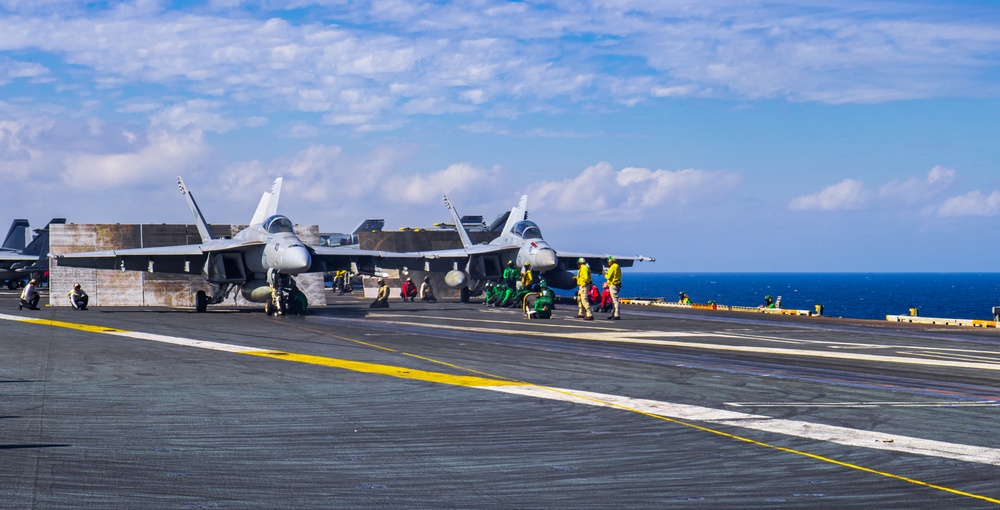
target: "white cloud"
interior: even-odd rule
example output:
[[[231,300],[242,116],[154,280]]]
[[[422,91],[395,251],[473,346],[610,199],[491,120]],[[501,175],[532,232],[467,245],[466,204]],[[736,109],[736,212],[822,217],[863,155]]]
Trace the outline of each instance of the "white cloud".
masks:
[[[16,79],[29,78],[38,78],[49,74],[49,70],[45,67],[36,63],[19,61],[0,55],[0,84],[6,84]]]
[[[901,201],[907,204],[914,204],[924,202],[944,192],[954,183],[956,176],[956,171],[939,165],[932,168],[924,179],[912,178],[903,182],[895,180],[882,186],[879,191],[879,196],[884,199]]]
[[[329,2],[265,3],[254,7],[270,19],[233,14],[245,2],[219,0],[199,9],[176,9],[163,2],[130,2],[87,8],[74,3],[50,0],[44,4],[7,0],[2,4],[14,14],[0,20],[0,51],[46,53],[77,67],[72,79],[89,79],[88,88],[110,91],[109,101],[133,102],[123,85],[154,83],[179,96],[208,96],[250,105],[266,105],[272,111],[323,112],[331,122],[364,127],[400,125],[393,117],[474,112],[514,114],[573,106],[621,108],[659,97],[719,96],[741,98],[775,98],[832,103],[892,101],[896,99],[996,93],[997,85],[986,72],[997,64],[1000,30],[974,17],[949,17],[920,4],[892,4],[887,10],[867,9],[863,12],[831,2],[802,6],[792,3],[768,9],[742,2],[512,3],[493,0],[478,2]],[[0,80],[24,77],[50,76],[49,63],[0,60]],[[337,19],[340,24],[280,19],[292,5],[310,6],[320,14],[311,19]]]
[[[240,123],[233,119],[228,118],[217,110],[222,108],[223,104],[217,101],[200,100],[196,99],[169,106],[154,113],[151,117],[152,124],[166,126],[173,130],[194,129],[211,132],[226,132],[239,127]]]
[[[995,216],[1000,215],[1000,191],[994,191],[987,196],[982,192],[977,190],[958,196],[951,197],[944,201],[936,210],[937,215],[943,217],[988,216]]]
[[[942,199],[940,198],[957,182],[957,171],[940,165],[933,167],[924,178],[911,178],[904,181],[894,180],[880,187],[875,193],[859,181],[847,179],[813,194],[796,197],[788,203],[789,210],[820,210],[824,211],[857,210],[875,208],[908,210],[924,216],[935,216],[945,218],[972,217],[987,217],[1000,215],[1000,191],[986,192],[976,190]]]
[[[861,209],[867,206],[872,197],[872,193],[866,189],[861,182],[851,179],[844,179],[843,181],[825,188],[819,192],[794,198],[789,203],[789,210],[822,210],[826,211],[837,210],[850,210]]]
[[[44,192],[64,190],[70,192],[141,185],[157,181],[164,176],[204,160],[210,151],[199,130],[174,131],[159,129],[139,131],[108,125],[92,117],[74,123],[45,118],[33,118],[16,121],[0,121],[0,172],[12,182]]]
[[[535,202],[559,211],[572,212],[602,210],[609,209],[612,201],[606,194],[610,192],[614,193],[621,191],[615,183],[615,172],[612,166],[606,162],[601,162],[583,170],[578,176],[560,181],[552,181],[544,182],[531,186],[531,195],[537,196]]]
[[[711,195],[729,192],[741,180],[738,174],[727,172],[690,169],[680,170],[657,170],[629,167],[616,171],[609,162],[601,162],[583,170],[578,176],[563,180],[542,182],[531,186],[531,192],[544,207],[563,212],[574,212],[608,210],[611,216],[640,217],[649,210],[667,206],[682,206]]]
[[[61,165],[65,168],[61,173],[61,181],[72,189],[85,190],[95,190],[109,187],[128,186],[156,182],[169,182],[171,177],[203,160],[209,150],[200,131],[190,130],[181,132],[154,131],[147,134],[147,144],[131,152],[96,154],[67,154]],[[129,138],[128,133],[122,133],[123,138]]]
[[[456,163],[438,171],[406,177],[398,177],[389,188],[397,190],[396,196],[403,202],[409,204],[435,204],[439,202],[443,194],[461,194],[463,202],[470,202],[482,198],[484,190],[494,190],[500,176],[500,169],[496,167],[489,169],[480,168],[467,163]]]

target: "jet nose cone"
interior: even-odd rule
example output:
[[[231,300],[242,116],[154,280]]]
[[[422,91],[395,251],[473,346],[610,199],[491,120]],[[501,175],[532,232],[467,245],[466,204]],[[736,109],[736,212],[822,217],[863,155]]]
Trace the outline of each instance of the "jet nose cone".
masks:
[[[308,270],[311,265],[311,256],[308,250],[302,246],[290,246],[284,249],[281,258],[281,272],[289,274],[297,274]]]
[[[555,251],[551,249],[542,249],[535,254],[532,266],[536,271],[543,272],[549,271],[556,268],[558,262],[558,258]]]

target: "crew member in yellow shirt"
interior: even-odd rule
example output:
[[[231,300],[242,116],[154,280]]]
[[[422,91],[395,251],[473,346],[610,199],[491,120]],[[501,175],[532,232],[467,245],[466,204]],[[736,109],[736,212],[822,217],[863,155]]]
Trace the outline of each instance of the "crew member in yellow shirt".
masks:
[[[605,275],[608,285],[613,307],[612,311],[612,315],[608,317],[608,320],[620,320],[620,301],[619,294],[621,286],[621,270],[619,265],[613,256],[608,256],[607,260],[608,264],[608,269]]]
[[[577,318],[582,318],[585,320],[593,320],[593,314],[590,307],[590,303],[588,297],[588,291],[592,281],[590,269],[586,262],[583,258],[578,258],[578,272],[576,278],[576,282],[578,286],[577,298],[578,306],[578,313]]]

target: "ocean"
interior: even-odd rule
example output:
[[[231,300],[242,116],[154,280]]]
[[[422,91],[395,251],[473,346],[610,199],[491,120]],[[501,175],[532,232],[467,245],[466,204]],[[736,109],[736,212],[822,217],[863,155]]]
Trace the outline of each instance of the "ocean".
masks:
[[[782,308],[791,309],[814,310],[817,304],[823,305],[825,316],[865,319],[884,320],[886,315],[908,315],[911,308],[917,308],[919,316],[970,319],[992,319],[992,307],[1000,305],[1000,273],[658,273],[630,272],[627,268],[623,272],[622,297],[659,297],[676,301],[679,292],[685,291],[694,303],[705,303],[711,300],[720,305],[757,306],[763,304],[765,295],[780,296]],[[595,282],[600,286],[603,279],[595,276]]]

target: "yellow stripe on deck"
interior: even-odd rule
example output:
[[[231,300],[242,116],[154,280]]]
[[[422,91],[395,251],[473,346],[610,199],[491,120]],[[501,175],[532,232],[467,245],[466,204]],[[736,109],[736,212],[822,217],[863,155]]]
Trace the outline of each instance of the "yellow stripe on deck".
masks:
[[[525,383],[472,376],[466,376],[420,370],[401,367],[318,356],[277,351],[250,351],[240,353],[249,355],[324,366],[365,373],[444,384],[469,387],[514,386],[523,386]]]
[[[50,320],[36,319],[21,319],[20,322],[43,325],[90,332],[99,333],[123,332],[127,331],[103,326],[96,326],[84,324],[66,322]]]

